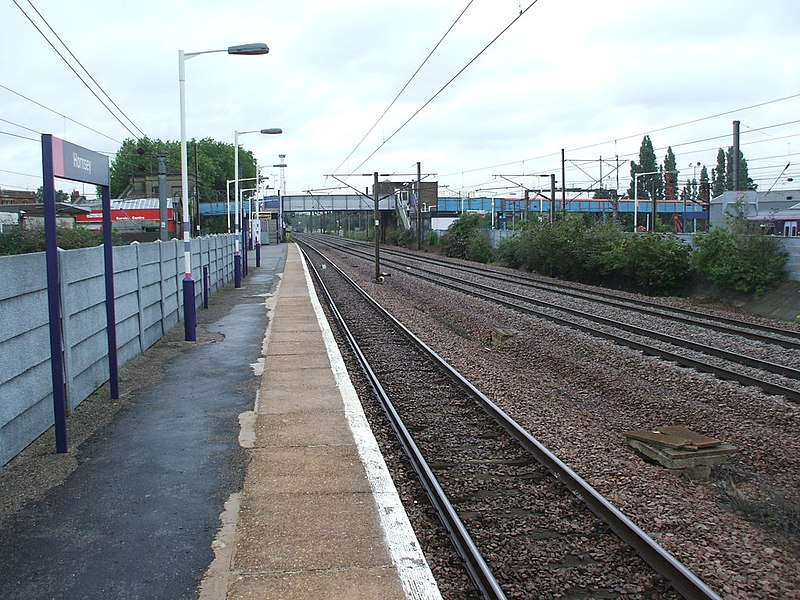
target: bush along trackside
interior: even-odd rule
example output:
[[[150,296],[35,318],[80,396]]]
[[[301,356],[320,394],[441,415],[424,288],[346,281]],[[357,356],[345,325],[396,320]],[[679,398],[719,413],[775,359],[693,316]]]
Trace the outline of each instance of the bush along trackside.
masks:
[[[764,235],[759,228],[741,219],[729,222],[729,228],[715,227],[708,233],[696,234],[693,248],[676,236],[664,233],[633,234],[624,232],[620,226],[612,223],[587,223],[579,216],[569,216],[554,222],[528,222],[518,229],[515,236],[503,239],[492,253],[485,230],[488,225],[480,215],[467,214],[461,217],[441,237],[441,245],[447,256],[485,263],[493,260],[504,265],[563,279],[653,295],[682,295],[701,278],[724,290],[761,294],[773,288],[786,279],[785,265],[788,259],[777,239]]]
[[[30,227],[23,229],[16,229],[8,233],[0,234],[0,255],[10,255],[40,252],[45,251],[45,236],[43,227]],[[65,250],[97,246],[103,243],[102,232],[78,228],[59,227],[56,234],[58,247]],[[112,234],[112,243],[119,246],[123,243],[118,233],[115,230]]]
[[[785,268],[789,256],[781,247],[777,239],[764,235],[761,231],[746,223],[734,223],[728,228],[714,228],[710,232],[698,235],[695,240],[695,248],[692,258],[693,267],[699,275],[720,289],[748,294],[762,294],[772,289],[787,279]]]
[[[441,244],[446,256],[484,263],[492,262],[492,253],[491,242],[488,235],[484,229],[484,217],[476,214],[468,214],[461,217],[447,229],[441,237]]]
[[[525,227],[519,237],[498,246],[496,257],[509,266],[569,280],[657,295],[669,295],[682,293],[692,281],[689,246],[674,237],[655,234],[631,236],[623,232],[619,226],[607,223],[585,224],[579,217],[570,217],[553,223],[532,223]]]

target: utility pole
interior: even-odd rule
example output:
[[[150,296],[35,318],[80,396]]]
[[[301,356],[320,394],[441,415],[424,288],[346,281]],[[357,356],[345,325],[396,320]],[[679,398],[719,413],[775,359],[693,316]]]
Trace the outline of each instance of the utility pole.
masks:
[[[565,215],[566,211],[566,200],[565,167],[565,151],[562,147],[561,152],[561,163],[562,185],[562,196],[561,205],[562,219]]]
[[[195,140],[194,144],[195,156],[194,154],[195,164],[195,184],[194,188],[195,208],[195,226],[196,236],[200,236],[200,207],[199,184],[199,173],[198,150],[197,140]]]
[[[524,200],[523,217],[523,221],[527,223],[528,217],[529,206],[530,196],[530,190],[526,188],[524,190]]]
[[[618,216],[619,208],[619,156],[617,155],[615,156],[616,160],[616,191],[614,195],[613,202],[613,214],[614,222],[617,223],[619,222],[619,214]]]
[[[551,191],[550,196],[550,220],[551,224],[555,222],[555,196],[556,190],[555,183],[556,179],[555,174],[550,174]]]
[[[732,168],[733,183],[732,184],[732,191],[739,191],[740,187],[740,180],[739,173],[740,161],[739,157],[740,151],[740,121],[734,119],[733,124],[733,146],[731,156],[731,160],[733,161]]]
[[[166,175],[166,153],[161,150],[158,154],[158,167],[159,189],[159,207],[160,229],[160,240],[165,243],[169,238],[168,227],[168,213],[166,195],[167,190]]]
[[[380,223],[379,200],[379,175],[376,170],[374,173],[373,193],[374,209],[374,241],[375,263],[375,281],[381,284],[380,259]]]
[[[422,231],[422,227],[421,210],[422,206],[421,199],[421,164],[418,160],[417,165],[417,192],[416,194],[417,198],[416,202],[417,232],[417,250],[421,251]]]
[[[600,189],[603,189],[603,168],[602,170],[603,163],[602,154],[599,158],[599,176],[600,174],[599,181]]]

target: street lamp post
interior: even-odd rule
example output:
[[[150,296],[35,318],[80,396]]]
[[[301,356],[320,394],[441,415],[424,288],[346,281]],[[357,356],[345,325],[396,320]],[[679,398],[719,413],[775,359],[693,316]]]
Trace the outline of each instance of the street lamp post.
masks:
[[[278,211],[279,209],[277,228],[277,241],[282,244],[285,241],[284,236],[284,222],[283,205],[285,193],[285,184],[284,171],[283,169],[287,167],[285,160],[285,154],[279,154],[279,163],[273,165],[273,168],[280,168],[280,175],[278,189]]]
[[[226,205],[227,227],[227,232],[228,234],[232,233],[231,224],[230,196],[230,185],[235,182],[235,179],[227,179],[226,182]],[[247,181],[252,181],[257,178],[244,178],[239,180],[240,182]]]
[[[638,212],[639,208],[638,191],[638,178],[642,176],[658,174],[661,171],[655,171],[651,172],[647,172],[639,173],[634,174],[634,210],[633,229],[635,233],[638,227]],[[655,197],[651,200],[655,203]]]
[[[265,129],[244,131],[235,131],[234,140],[234,167],[235,193],[234,197],[235,205],[235,236],[234,259],[234,282],[235,288],[241,288],[242,262],[240,244],[240,239],[241,235],[240,230],[239,185],[239,155],[238,136],[250,133],[273,134],[281,134],[283,129],[277,128],[269,128]]]
[[[638,178],[642,176],[658,174],[662,171],[653,171],[651,172],[646,172],[634,174],[634,224],[633,229],[636,233],[638,225],[638,209],[639,205],[638,196]],[[652,231],[655,231],[656,223],[655,224],[656,206],[656,199],[654,195],[652,199],[653,204],[653,208],[652,212],[654,216],[652,226],[651,224]],[[672,170],[670,171],[664,171],[670,173],[678,173],[678,171]]]
[[[188,181],[188,159],[186,141],[185,78],[185,60],[203,54],[226,52],[233,55],[263,55],[269,52],[267,45],[262,43],[255,43],[227,47],[227,49],[204,51],[189,53],[179,50],[179,81],[181,148],[182,221],[185,276],[183,283],[185,341],[196,341],[196,323],[195,284],[192,277],[191,260],[191,234],[189,220]]]

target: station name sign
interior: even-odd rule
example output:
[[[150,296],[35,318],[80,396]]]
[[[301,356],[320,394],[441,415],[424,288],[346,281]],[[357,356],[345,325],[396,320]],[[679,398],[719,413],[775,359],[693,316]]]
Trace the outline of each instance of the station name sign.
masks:
[[[105,186],[109,186],[109,158],[104,155],[60,139],[51,136],[52,144],[53,170],[54,177]]]

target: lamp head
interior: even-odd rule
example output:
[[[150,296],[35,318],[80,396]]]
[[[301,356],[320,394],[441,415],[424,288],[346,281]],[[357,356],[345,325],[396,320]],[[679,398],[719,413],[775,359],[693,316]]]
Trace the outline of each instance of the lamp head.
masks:
[[[250,43],[252,44],[247,44],[231,46],[227,49],[228,54],[237,55],[261,55],[269,53],[269,47],[264,43]]]

